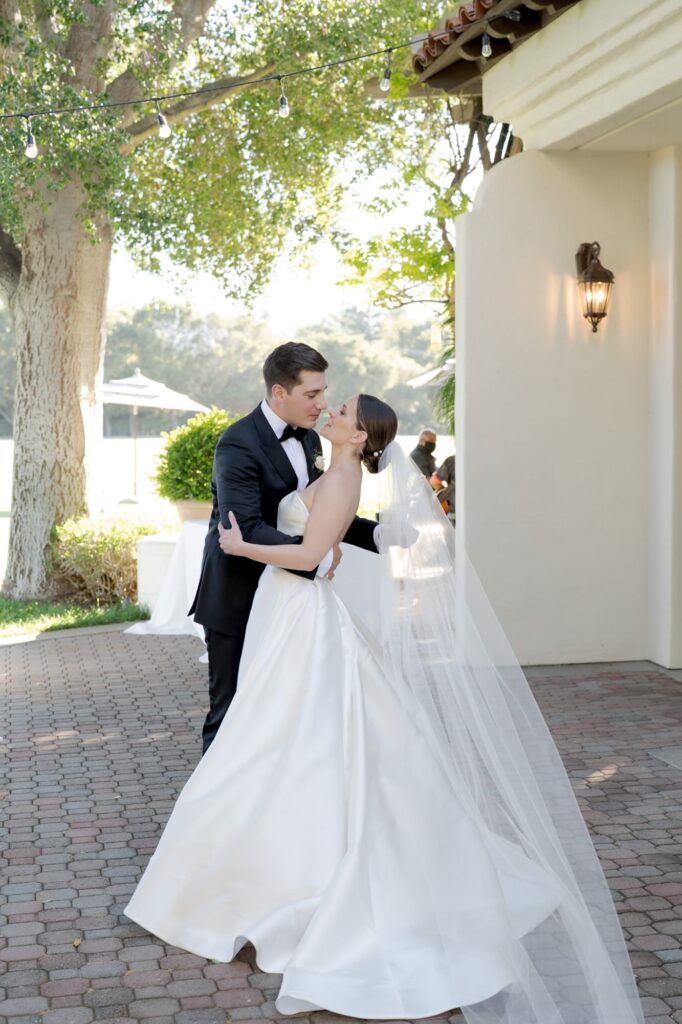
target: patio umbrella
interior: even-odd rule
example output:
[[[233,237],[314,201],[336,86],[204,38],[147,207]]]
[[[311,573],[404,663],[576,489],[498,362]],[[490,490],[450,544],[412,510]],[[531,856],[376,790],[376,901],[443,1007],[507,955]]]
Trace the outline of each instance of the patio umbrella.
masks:
[[[441,365],[435,368],[425,372],[407,381],[407,384],[413,387],[417,387],[440,384],[454,376],[456,359],[454,358],[449,358]]]
[[[208,408],[189,397],[143,375],[137,367],[133,376],[113,380],[103,385],[103,403],[128,406],[132,408],[132,434],[134,442],[134,481],[133,494],[136,495],[137,473],[137,443],[139,431],[139,408],[151,408],[178,411],[209,412]]]

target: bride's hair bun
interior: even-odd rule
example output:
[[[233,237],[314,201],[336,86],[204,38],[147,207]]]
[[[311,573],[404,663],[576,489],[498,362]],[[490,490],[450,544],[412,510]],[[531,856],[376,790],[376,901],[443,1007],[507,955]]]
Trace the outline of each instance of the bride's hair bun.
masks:
[[[370,473],[377,473],[379,468],[379,462],[384,450],[397,434],[398,420],[394,410],[380,399],[370,395],[359,394],[357,405],[357,426],[368,434],[361,457],[363,463]]]

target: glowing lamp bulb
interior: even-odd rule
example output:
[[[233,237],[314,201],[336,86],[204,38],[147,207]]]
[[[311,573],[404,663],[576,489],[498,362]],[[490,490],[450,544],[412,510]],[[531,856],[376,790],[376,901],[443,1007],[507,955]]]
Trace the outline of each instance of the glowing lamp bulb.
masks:
[[[165,116],[160,111],[157,115],[158,127],[158,133],[160,138],[165,139],[169,138],[172,133],[170,125],[169,125]]]

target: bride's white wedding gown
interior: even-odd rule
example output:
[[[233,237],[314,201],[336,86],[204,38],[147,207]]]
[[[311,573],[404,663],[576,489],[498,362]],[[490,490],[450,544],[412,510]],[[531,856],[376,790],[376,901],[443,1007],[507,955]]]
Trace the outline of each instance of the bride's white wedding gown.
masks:
[[[212,959],[229,962],[246,941],[254,943],[262,970],[284,974],[276,1008],[284,1014],[323,1008],[359,1018],[412,1018],[429,1016],[490,997],[513,980],[510,946],[554,911],[560,897],[546,875],[516,845],[486,830],[466,813],[425,717],[404,692],[404,683],[383,673],[370,637],[352,617],[327,579],[308,580],[279,569],[265,568],[253,603],[242,657],[237,695],[214,741],[182,791],[157,848],[129,904],[125,914],[167,942]],[[280,504],[278,528],[292,535],[304,533],[308,510],[296,491]]]

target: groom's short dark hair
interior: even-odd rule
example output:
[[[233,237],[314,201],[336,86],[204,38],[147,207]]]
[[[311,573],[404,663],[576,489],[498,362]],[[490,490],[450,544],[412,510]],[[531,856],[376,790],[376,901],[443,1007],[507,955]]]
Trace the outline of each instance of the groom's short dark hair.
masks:
[[[318,351],[303,343],[289,342],[279,346],[272,351],[266,359],[263,368],[263,374],[268,395],[275,384],[282,385],[289,393],[300,381],[301,371],[325,372],[328,367],[328,363]]]

